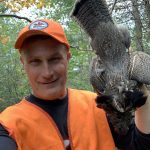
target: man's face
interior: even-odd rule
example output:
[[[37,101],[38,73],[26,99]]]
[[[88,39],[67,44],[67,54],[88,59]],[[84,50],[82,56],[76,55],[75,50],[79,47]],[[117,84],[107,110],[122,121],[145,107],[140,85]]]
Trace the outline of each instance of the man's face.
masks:
[[[28,77],[33,93],[36,97],[47,100],[50,100],[62,98],[66,95],[66,87],[67,73],[67,69],[68,61],[70,57],[70,53],[68,52],[67,51],[65,46],[53,39],[47,39],[43,40],[38,40],[30,42],[26,42],[23,46],[21,50],[23,51],[21,54],[21,60]]]

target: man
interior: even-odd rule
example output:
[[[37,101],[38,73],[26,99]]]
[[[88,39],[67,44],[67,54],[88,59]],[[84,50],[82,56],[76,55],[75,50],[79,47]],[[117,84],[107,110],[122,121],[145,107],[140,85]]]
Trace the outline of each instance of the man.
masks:
[[[62,28],[60,24],[51,20],[43,19],[41,20],[36,20],[29,25],[22,29],[15,44],[15,48],[19,49],[21,62],[28,77],[30,85],[32,89],[32,94],[26,97],[19,103],[4,110],[0,115],[0,150],[56,150],[115,150],[115,145],[124,149],[133,150],[148,150],[150,143],[150,120],[148,116],[150,112],[150,98],[148,97],[146,104],[136,111],[135,124],[132,124],[127,135],[121,137],[114,132],[113,128],[109,122],[104,111],[101,109],[97,108],[95,102],[96,94],[90,92],[66,88],[67,70],[68,63],[71,56],[69,49],[69,44]]]

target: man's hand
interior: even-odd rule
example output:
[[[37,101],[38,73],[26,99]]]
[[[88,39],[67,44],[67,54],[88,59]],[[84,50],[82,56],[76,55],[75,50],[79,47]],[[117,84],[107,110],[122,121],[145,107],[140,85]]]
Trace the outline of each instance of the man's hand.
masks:
[[[145,97],[147,97],[147,99],[144,105],[138,108],[137,109],[135,112],[135,123],[138,129],[142,132],[146,134],[150,134],[150,115],[149,117],[150,113],[150,94],[146,86],[147,85],[142,84],[144,85],[142,85],[139,87],[141,91],[142,92],[143,92]]]

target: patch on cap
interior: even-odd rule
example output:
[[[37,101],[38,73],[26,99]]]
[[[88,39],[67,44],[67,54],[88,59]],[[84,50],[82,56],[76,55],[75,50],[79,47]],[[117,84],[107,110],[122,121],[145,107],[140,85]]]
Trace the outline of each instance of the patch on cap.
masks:
[[[48,27],[48,23],[40,20],[33,22],[29,27],[30,30],[35,29],[36,30],[40,30],[44,29]]]

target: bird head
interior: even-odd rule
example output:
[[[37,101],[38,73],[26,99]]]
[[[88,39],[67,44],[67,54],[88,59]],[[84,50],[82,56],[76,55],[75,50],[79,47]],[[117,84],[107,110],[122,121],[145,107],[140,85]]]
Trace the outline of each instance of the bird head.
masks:
[[[97,105],[104,105],[108,106],[109,105],[115,110],[122,113],[130,109],[133,106],[130,106],[130,102],[125,100],[125,93],[128,91],[133,91],[135,88],[137,83],[136,82],[131,80],[127,80],[124,76],[121,76],[117,74],[113,75],[115,74],[107,75],[107,73],[105,78],[107,82],[104,83],[106,83],[105,87],[101,93],[103,98],[101,100],[97,101]]]

